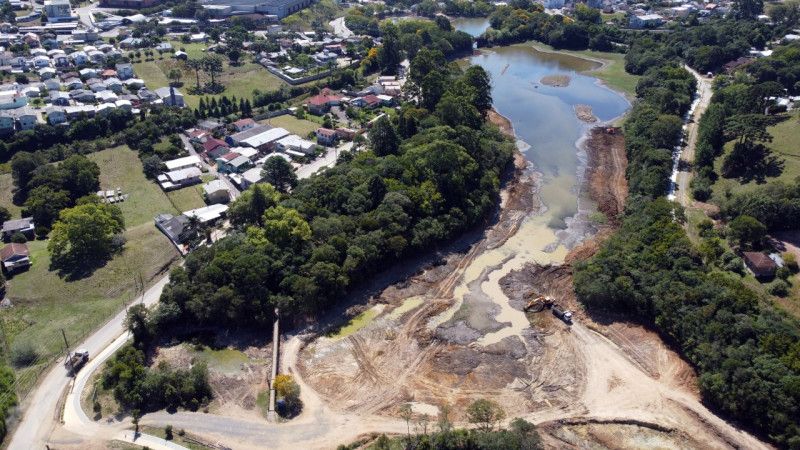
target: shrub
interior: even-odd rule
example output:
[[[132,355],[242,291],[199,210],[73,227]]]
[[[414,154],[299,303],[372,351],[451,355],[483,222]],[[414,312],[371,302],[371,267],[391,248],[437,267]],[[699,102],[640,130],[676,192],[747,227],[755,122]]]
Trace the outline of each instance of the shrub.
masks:
[[[782,258],[786,267],[793,273],[798,273],[798,263],[796,258],[794,254],[787,252],[782,255]]]
[[[783,280],[779,279],[771,283],[767,291],[772,295],[780,297],[785,297],[789,292],[789,284]]]
[[[37,360],[39,355],[32,343],[24,341],[19,341],[14,344],[11,353],[12,362],[16,368],[27,367],[34,364]]]
[[[174,436],[173,435],[173,429],[172,425],[166,425],[165,428],[165,440],[172,440]]]
[[[12,235],[11,240],[12,243],[22,244],[27,243],[27,238],[24,234],[20,232],[17,232]]]

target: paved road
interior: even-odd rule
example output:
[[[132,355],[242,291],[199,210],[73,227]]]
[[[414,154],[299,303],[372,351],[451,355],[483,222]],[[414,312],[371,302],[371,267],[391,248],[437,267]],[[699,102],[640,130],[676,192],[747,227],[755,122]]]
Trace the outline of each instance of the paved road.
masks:
[[[353,142],[348,142],[336,148],[329,148],[326,153],[310,163],[297,168],[296,173],[299,179],[307,178],[325,168],[333,167],[336,163],[339,154],[343,151],[349,151],[353,146]]]
[[[29,401],[24,410],[24,414],[20,423],[13,435],[8,446],[8,450],[20,450],[43,449],[57,421],[59,399],[69,386],[72,379],[68,376],[66,370],[59,361],[48,373],[29,397]],[[100,355],[108,350],[110,343],[112,347],[118,344],[117,340],[123,333],[123,324],[126,315],[126,311],[121,311],[100,329],[74,348],[85,348],[89,350],[90,355]],[[143,301],[145,305],[151,305],[158,301],[162,290],[168,281],[168,276],[164,276],[145,292]],[[99,365],[101,358],[93,357],[88,363],[87,367]],[[91,371],[84,368],[78,375],[88,376]]]
[[[690,72],[697,79],[697,97],[690,113],[685,129],[687,142],[680,155],[677,174],[674,174],[673,189],[668,198],[675,200],[685,207],[691,206],[692,200],[690,184],[693,174],[692,168],[698,136],[699,121],[709,105],[713,94],[712,85],[713,80],[702,76],[698,72],[685,65],[686,70]]]

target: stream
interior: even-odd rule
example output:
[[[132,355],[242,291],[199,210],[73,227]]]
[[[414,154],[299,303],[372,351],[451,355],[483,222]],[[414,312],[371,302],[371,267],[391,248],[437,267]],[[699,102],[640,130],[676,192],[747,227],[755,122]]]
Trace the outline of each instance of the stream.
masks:
[[[588,105],[600,123],[611,121],[625,113],[631,105],[622,95],[600,84],[597,79],[585,74],[589,70],[599,67],[599,63],[570,55],[538,51],[528,43],[509,46],[485,49],[467,59],[467,63],[481,65],[492,77],[494,108],[510,120],[515,130],[518,146],[529,163],[530,169],[540,173],[541,181],[538,194],[546,208],[544,213],[528,217],[517,232],[502,245],[481,254],[465,269],[463,278],[454,291],[455,305],[430,321],[429,326],[450,329],[450,335],[465,327],[481,333],[480,344],[490,345],[510,336],[518,335],[530,325],[524,313],[511,307],[498,282],[505,275],[529,262],[545,263],[561,263],[569,250],[595,231],[589,216],[596,208],[581,190],[586,159],[581,143],[591,126],[577,119],[576,105]],[[453,19],[453,27],[475,35],[482,33],[488,26],[488,19]],[[570,83],[565,87],[554,87],[540,83],[544,76],[567,76]],[[557,299],[559,293],[549,293]]]

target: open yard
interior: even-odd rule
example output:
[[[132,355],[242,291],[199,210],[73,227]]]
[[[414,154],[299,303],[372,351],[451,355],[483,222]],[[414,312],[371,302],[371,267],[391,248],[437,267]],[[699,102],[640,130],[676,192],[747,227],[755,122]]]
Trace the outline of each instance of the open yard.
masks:
[[[22,207],[12,204],[14,185],[12,175],[9,173],[5,173],[0,175],[0,205],[6,208],[11,214],[13,218],[20,218]]]
[[[602,67],[591,71],[591,75],[601,80],[609,87],[624,94],[629,98],[634,98],[636,86],[640,77],[636,75],[629,74],[625,70],[624,53],[599,52],[590,50],[576,51],[556,50],[547,45],[539,43],[534,43],[533,47],[541,51],[556,51],[560,53],[572,55],[587,58],[602,63]]]
[[[177,190],[171,191],[166,194],[174,207],[181,212],[206,206],[206,204],[203,196],[202,185],[194,185]]]
[[[101,325],[112,315],[136,298],[140,292],[140,277],[146,287],[162,275],[178,260],[178,253],[153,223],[153,217],[160,212],[176,213],[168,199],[155,184],[145,178],[136,152],[122,146],[88,155],[101,167],[101,189],[120,189],[131,197],[119,205],[125,216],[127,230],[124,234],[127,241],[123,251],[87,277],[72,281],[66,280],[50,269],[50,261],[46,240],[28,242],[33,263],[29,270],[18,274],[8,280],[7,295],[14,307],[0,311],[0,316],[12,349],[15,345],[30,344],[37,352],[39,358],[34,366],[18,371],[22,394],[31,387],[39,374],[53,358],[63,352],[62,328],[66,333],[68,341],[73,344]],[[5,205],[7,200],[4,195],[0,202]]]
[[[157,58],[151,61],[142,61],[134,64],[134,70],[137,76],[145,81],[146,85],[151,89],[167,86],[169,82],[167,75],[173,67],[181,70],[183,87],[179,89],[184,95],[185,102],[189,107],[197,108],[201,97],[215,97],[219,98],[223,95],[231,97],[252,99],[252,90],[270,91],[275,90],[287,84],[256,63],[245,62],[237,66],[232,66],[225,62],[223,72],[218,77],[218,81],[225,86],[225,91],[218,95],[189,95],[188,88],[196,85],[196,73],[187,67],[184,63],[167,56],[162,59]],[[196,59],[202,56],[204,52],[196,48],[192,49],[187,45],[186,49],[192,59]],[[201,71],[200,76],[201,85],[209,80],[209,77]],[[193,52],[197,56],[192,56]]]
[[[800,114],[794,112],[785,120],[767,129],[773,137],[773,141],[766,144],[779,159],[783,160],[784,166],[778,177],[766,177],[765,182],[781,181],[791,184],[800,174],[800,148],[797,144],[800,140],[800,125],[798,121]],[[713,199],[721,199],[728,192],[734,193],[751,190],[760,184],[754,180],[742,184],[739,179],[724,178],[720,177],[713,186]],[[725,157],[732,149],[734,143],[730,142],[725,145],[725,153],[715,160],[715,172],[719,174]]]
[[[322,126],[318,123],[307,119],[299,119],[291,115],[284,115],[261,121],[261,123],[276,127],[280,127],[284,128],[290,132],[296,134],[301,137],[306,138],[310,132],[314,132]]]

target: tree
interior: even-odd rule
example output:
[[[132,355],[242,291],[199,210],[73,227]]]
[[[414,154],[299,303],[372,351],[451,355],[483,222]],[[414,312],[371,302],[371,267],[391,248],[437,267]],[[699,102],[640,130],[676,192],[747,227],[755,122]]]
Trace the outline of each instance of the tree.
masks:
[[[63,189],[69,192],[70,198],[74,201],[81,197],[95,193],[99,187],[99,182],[100,170],[98,165],[93,161],[81,155],[72,155],[58,165],[58,169],[61,174],[62,184]]]
[[[300,399],[300,385],[295,381],[291,375],[285,374],[276,375],[274,385],[278,398],[284,401],[285,406],[284,417],[289,417],[297,415],[300,411],[302,407],[302,402]]]
[[[765,226],[755,218],[746,215],[742,215],[731,221],[728,226],[729,232],[729,237],[741,247],[760,247],[766,237],[767,230]]]
[[[724,125],[724,132],[728,139],[736,139],[738,143],[747,145],[756,142],[772,142],[772,137],[766,128],[770,125],[770,118],[759,114],[741,114],[729,118]]]
[[[8,210],[7,208],[0,206],[0,223],[7,221],[11,218],[11,214]]]
[[[393,126],[385,115],[375,122],[369,132],[370,145],[374,153],[379,156],[383,156],[397,153],[399,149],[400,140]]]
[[[59,216],[59,212],[70,205],[70,199],[67,192],[62,190],[57,191],[48,186],[40,186],[33,189],[28,195],[25,205],[25,215],[31,216],[37,226],[41,226],[48,229]]]
[[[18,152],[10,159],[12,176],[17,187],[24,190],[32,177],[33,171],[46,162],[39,155],[28,152]]]
[[[259,225],[263,223],[263,217],[264,213],[267,209],[275,206],[280,198],[280,195],[272,185],[262,183],[253,185],[243,192],[230,206],[228,214],[232,223],[237,226],[241,227],[245,227],[249,225]]]
[[[266,210],[264,214],[264,230],[266,238],[271,242],[279,246],[296,247],[311,238],[311,229],[308,223],[300,214],[297,210],[278,205]]]
[[[62,210],[57,221],[53,227],[48,247],[54,266],[72,270],[68,265],[83,266],[95,264],[108,258],[112,250],[112,237],[124,231],[124,221],[121,210],[116,206],[104,204],[85,204]]]
[[[143,171],[146,177],[151,179],[155,179],[160,174],[162,170],[163,164],[161,160],[158,156],[154,155],[150,155],[142,159]]]
[[[401,56],[398,30],[396,26],[390,22],[386,22],[382,34],[382,44],[378,51],[378,63],[383,73],[392,74],[397,73],[397,68],[402,60]]]
[[[401,418],[405,420],[407,424],[407,434],[410,439],[410,422],[413,417],[413,410],[411,404],[407,403],[402,404],[399,409],[399,414]]]
[[[492,430],[497,422],[501,421],[505,417],[505,413],[499,404],[491,400],[483,399],[479,399],[470,404],[467,410],[467,415],[469,422],[477,425],[479,429],[487,432]]]
[[[294,169],[288,161],[278,156],[274,156],[267,159],[263,166],[262,175],[265,181],[273,186],[278,191],[282,193],[286,193],[297,185],[298,179]]]
[[[736,17],[742,19],[754,19],[763,12],[763,0],[735,0],[733,4],[733,12]]]
[[[180,82],[182,77],[182,72],[181,70],[177,68],[172,68],[168,73],[168,78],[170,81],[170,86],[176,87],[180,86]]]
[[[216,87],[216,77],[222,72],[223,68],[223,64],[222,60],[220,56],[215,54],[204,56],[201,60],[203,70],[208,73],[211,78],[211,85]]]
[[[472,105],[479,110],[484,116],[488,110],[492,108],[493,100],[491,92],[491,77],[480,65],[473,65],[468,68],[463,77],[463,80],[474,89],[472,101]]]
[[[187,60],[186,65],[191,69],[195,71],[196,79],[196,89],[198,92],[201,90],[200,81],[200,71],[203,70],[203,62],[200,60]]]

